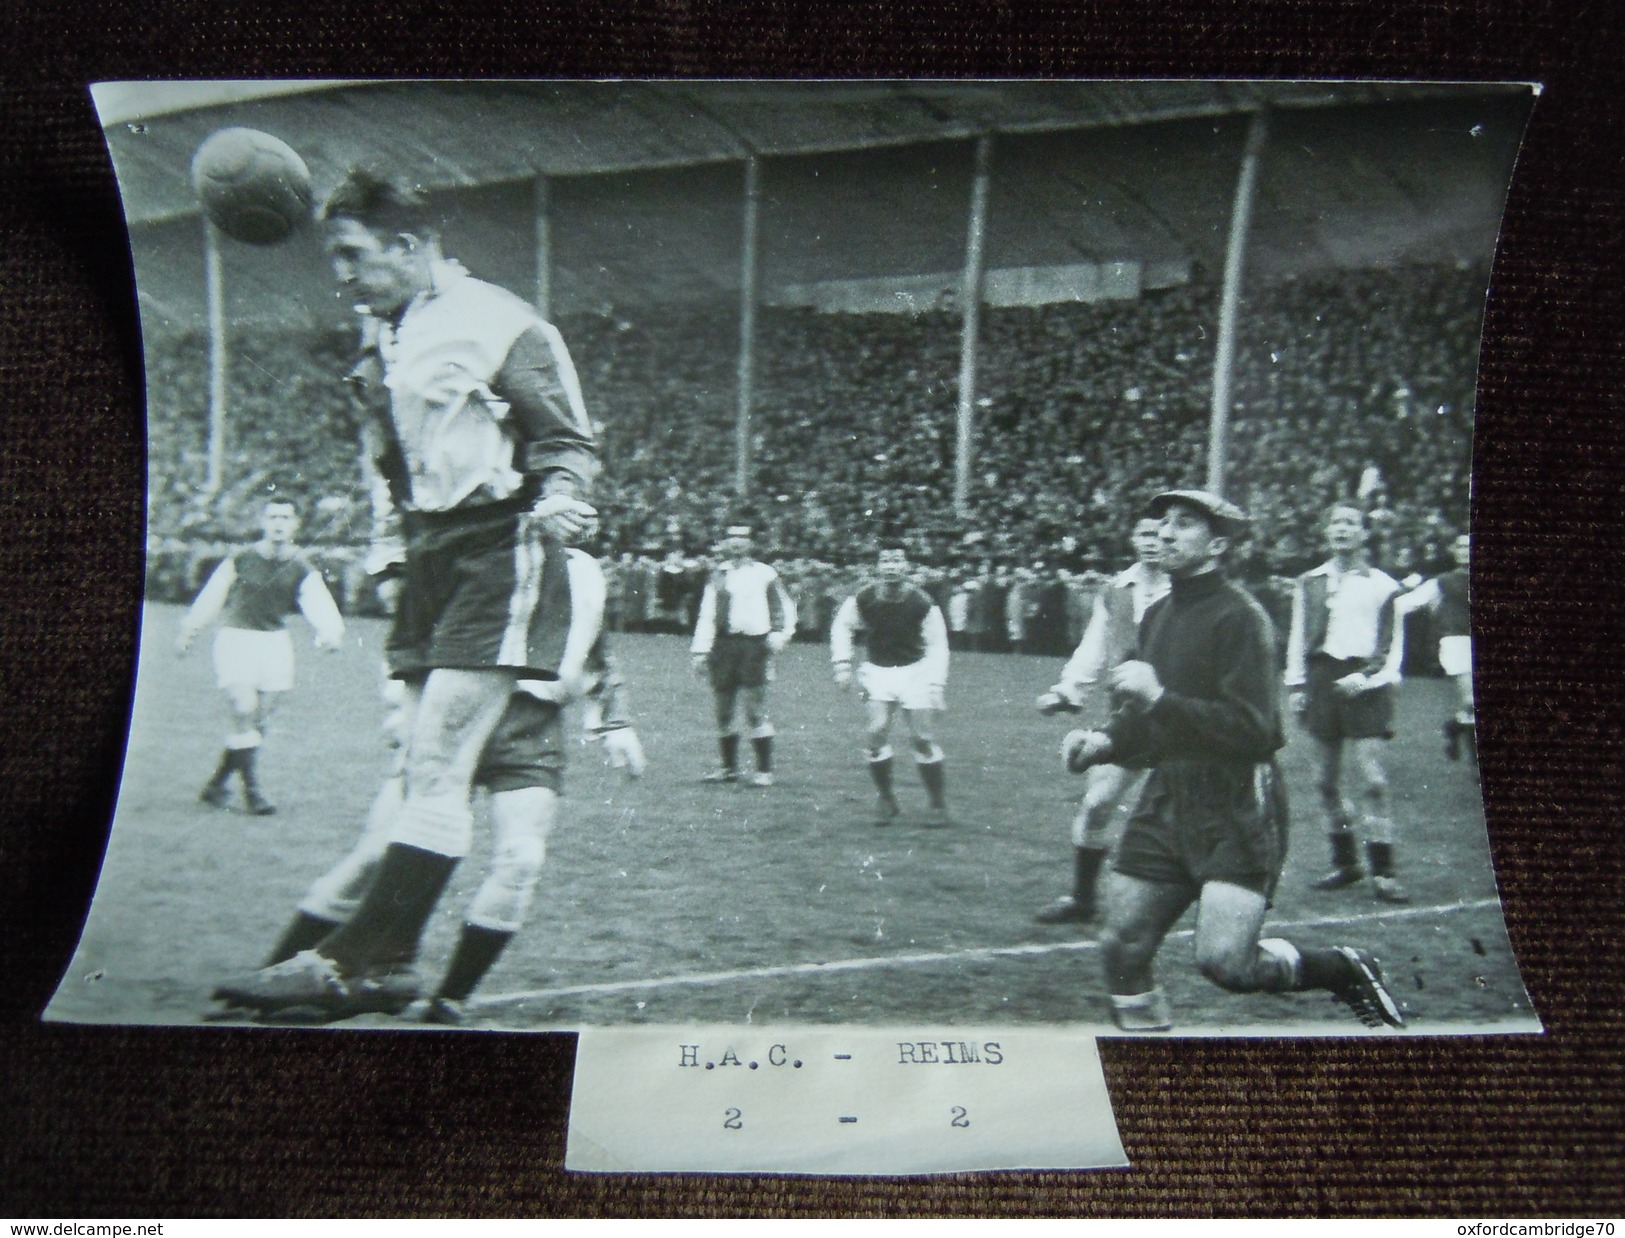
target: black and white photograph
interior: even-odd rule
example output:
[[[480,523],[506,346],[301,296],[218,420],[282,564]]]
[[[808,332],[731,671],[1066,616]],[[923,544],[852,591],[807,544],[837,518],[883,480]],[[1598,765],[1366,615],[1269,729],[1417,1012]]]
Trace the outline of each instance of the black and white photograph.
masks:
[[[1481,335],[1503,209],[1537,88],[1519,83],[1156,81],[321,81],[106,82],[92,89],[128,224],[146,389],[146,552],[139,663],[114,822],[83,937],[44,1017],[62,1023],[550,1032],[623,1025],[1044,1026],[1123,1036],[1397,1036],[1540,1032],[1504,924],[1479,782],[1470,596],[1474,415]]]

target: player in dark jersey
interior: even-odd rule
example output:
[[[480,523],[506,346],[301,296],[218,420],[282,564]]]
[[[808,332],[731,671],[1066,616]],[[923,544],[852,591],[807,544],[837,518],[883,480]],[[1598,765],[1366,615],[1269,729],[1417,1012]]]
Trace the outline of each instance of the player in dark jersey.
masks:
[[[1470,554],[1470,535],[1460,534],[1451,546],[1456,568],[1422,584],[1396,600],[1395,610],[1402,617],[1414,609],[1432,610],[1438,638],[1438,656],[1441,669],[1454,680],[1458,691],[1457,709],[1444,725],[1446,752],[1451,760],[1458,760],[1464,747],[1470,757],[1476,758],[1476,723],[1469,602]]]
[[[880,550],[877,565],[878,581],[865,585],[838,607],[831,629],[831,655],[836,683],[844,688],[856,681],[865,703],[868,768],[878,794],[876,825],[887,826],[901,814],[893,789],[893,752],[888,741],[894,718],[901,712],[909,729],[916,767],[929,799],[928,825],[949,825],[944,786],[944,754],[932,736],[931,715],[943,709],[950,657],[944,616],[928,594],[907,579],[910,567],[906,549],[893,545]],[[854,640],[861,636],[866,645],[866,657],[853,673]]]
[[[1194,936],[1197,966],[1213,983],[1233,992],[1330,991],[1370,1026],[1403,1026],[1403,1018],[1372,956],[1354,947],[1307,948],[1280,938],[1261,939],[1265,916],[1285,858],[1288,832],[1286,796],[1274,754],[1284,745],[1272,625],[1256,600],[1226,578],[1220,561],[1248,522],[1245,513],[1219,496],[1199,491],[1171,491],[1153,498],[1150,511],[1162,518],[1162,568],[1171,578],[1171,592],[1145,612],[1134,657],[1110,672],[1117,707],[1103,730],[1069,732],[1062,749],[1067,769],[1080,774],[1101,761],[1150,769],[1146,787],[1122,838],[1111,879],[1101,951],[1114,1020],[1126,1030],[1167,1030],[1172,1024],[1167,999],[1153,978],[1153,961],[1165,937],[1194,901],[1200,907]]]
[[[255,764],[269,719],[281,695],[294,687],[294,654],[286,619],[297,611],[314,627],[316,648],[336,650],[343,639],[344,623],[321,575],[293,543],[299,521],[294,503],[271,499],[262,508],[260,541],[225,558],[211,575],[181,623],[175,648],[184,657],[202,628],[219,618],[213,653],[217,682],[226,697],[230,719],[219,766],[201,791],[200,800],[215,807],[225,807],[230,799],[229,782],[234,773],[239,777],[248,810],[255,815],[272,815],[276,810],[261,791]]]

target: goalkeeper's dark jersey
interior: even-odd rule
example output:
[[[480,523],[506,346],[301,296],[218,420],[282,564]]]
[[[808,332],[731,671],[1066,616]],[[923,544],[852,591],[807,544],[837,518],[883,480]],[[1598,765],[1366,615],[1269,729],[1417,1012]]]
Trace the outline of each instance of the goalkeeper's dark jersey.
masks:
[[[282,628],[287,618],[299,610],[299,595],[301,583],[316,570],[303,555],[297,554],[285,559],[269,557],[253,547],[233,555],[234,577],[221,617],[225,627],[256,631],[274,631]]]
[[[856,596],[859,626],[864,634],[868,661],[874,665],[890,667],[911,665],[921,660],[926,654],[925,622],[934,604],[929,595],[913,584],[904,583],[894,586],[875,582],[864,587]]]
[[[1274,632],[1268,617],[1255,599],[1217,570],[1173,581],[1170,593],[1147,610],[1141,624],[1136,656],[1151,664],[1165,692],[1148,710],[1121,704],[1105,728],[1112,738],[1112,761],[1131,767],[1161,766],[1169,762],[1258,763],[1268,761],[1284,743],[1276,681]]]

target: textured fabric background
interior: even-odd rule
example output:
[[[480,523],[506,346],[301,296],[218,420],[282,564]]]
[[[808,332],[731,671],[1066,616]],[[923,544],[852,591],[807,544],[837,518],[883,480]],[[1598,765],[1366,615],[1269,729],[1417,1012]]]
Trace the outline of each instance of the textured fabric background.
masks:
[[[285,3],[13,3],[0,16],[0,522],[0,1214],[25,1217],[249,1215],[1618,1215],[1625,1211],[1620,720],[1621,434],[1625,8],[1582,0],[1197,1],[1142,20],[1130,3],[642,3]],[[1102,1050],[1132,1171],[860,1180],[568,1176],[561,1169],[573,1047],[571,1038],[89,1029],[36,1022],[76,940],[111,816],[130,690],[140,576],[144,439],[137,323],[119,203],[85,84],[119,77],[744,75],[1362,76],[1545,81],[1513,190],[1492,290],[1479,410],[1475,541],[1485,790],[1511,934],[1548,1035],[1542,1038],[1381,1041],[1108,1042]]]

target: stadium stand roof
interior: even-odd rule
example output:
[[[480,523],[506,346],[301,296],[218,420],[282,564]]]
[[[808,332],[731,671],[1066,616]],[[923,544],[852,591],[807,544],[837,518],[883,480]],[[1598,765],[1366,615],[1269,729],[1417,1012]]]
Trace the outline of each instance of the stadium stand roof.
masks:
[[[232,124],[264,125],[273,116],[277,134],[300,151],[318,175],[370,157],[400,170],[428,190],[462,188],[533,177],[627,172],[738,160],[753,150],[764,155],[804,155],[966,138],[984,132],[1024,134],[1230,115],[1259,108],[1298,109],[1459,96],[1462,87],[1395,83],[1057,82],[504,82],[437,82],[431,92],[420,82],[265,84],[263,93],[144,117],[129,104],[106,130],[133,225],[196,212],[185,174],[193,150],[215,129]],[[1473,86],[1474,93],[1508,93],[1508,86]]]
[[[1216,271],[1222,266],[1227,220],[1248,113],[1268,107],[1275,121],[1260,190],[1249,269],[1263,279],[1315,268],[1409,261],[1482,261],[1490,252],[1531,93],[1527,87],[1492,84],[1027,81],[757,82],[721,81],[590,82],[245,83],[201,93],[194,84],[155,85],[144,110],[140,90],[127,90],[103,119],[133,235],[143,300],[194,319],[201,264],[188,168],[192,152],[215,128],[242,124],[273,132],[302,152],[321,192],[359,159],[389,167],[447,201],[447,247],[477,271],[528,294],[534,282],[530,185],[540,173],[550,179],[555,313],[728,296],[737,284],[742,159],[751,150],[763,156],[762,293],[812,281],[953,272],[962,264],[974,135],[997,134],[987,260],[994,268],[1130,261]],[[322,278],[317,254],[234,246],[228,261],[241,317],[286,317]],[[143,250],[165,252],[165,264],[143,262]]]

